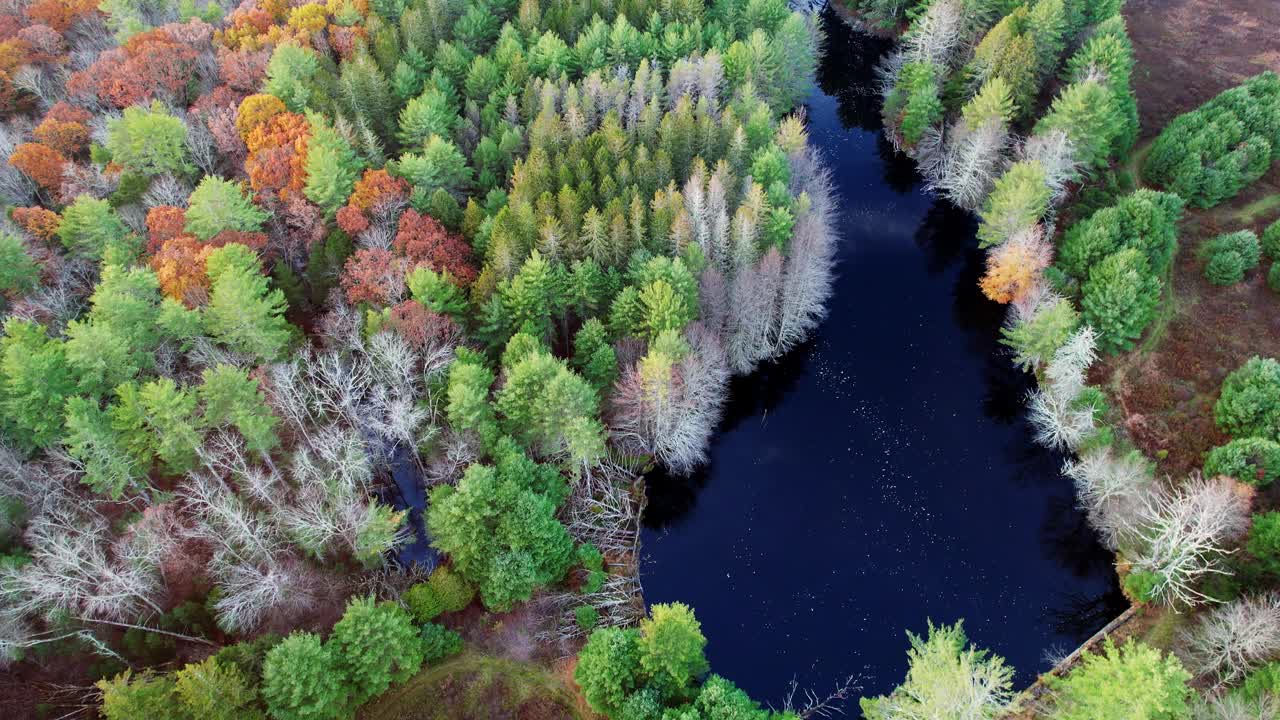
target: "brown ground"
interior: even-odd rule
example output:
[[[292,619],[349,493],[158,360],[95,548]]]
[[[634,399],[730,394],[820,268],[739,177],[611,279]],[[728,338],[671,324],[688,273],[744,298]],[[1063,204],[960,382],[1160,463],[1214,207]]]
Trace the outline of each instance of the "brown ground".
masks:
[[[1204,452],[1227,440],[1214,426],[1212,411],[1223,378],[1254,354],[1280,358],[1280,295],[1266,288],[1267,260],[1238,285],[1224,288],[1210,285],[1202,276],[1202,264],[1194,252],[1201,242],[1220,233],[1250,228],[1259,233],[1280,215],[1280,166],[1235,199],[1208,210],[1189,209],[1181,226],[1179,252],[1166,294],[1164,313],[1134,352],[1105,363],[1094,379],[1108,382],[1129,435],[1146,454],[1160,461],[1161,469],[1177,477],[1201,466]],[[1130,0],[1125,10],[1138,61],[1134,82],[1145,139],[1148,143],[1171,118],[1196,107],[1244,79],[1268,68],[1280,72],[1280,38],[1274,31],[1280,24],[1280,2],[1269,0]]]
[[[1280,4],[1272,0],[1128,0],[1124,12],[1136,53],[1137,67],[1133,79],[1138,96],[1140,117],[1145,138],[1153,136],[1174,117],[1195,107],[1222,91],[1239,83],[1246,78],[1268,69],[1280,72],[1280,41],[1276,34],[1280,21]]]

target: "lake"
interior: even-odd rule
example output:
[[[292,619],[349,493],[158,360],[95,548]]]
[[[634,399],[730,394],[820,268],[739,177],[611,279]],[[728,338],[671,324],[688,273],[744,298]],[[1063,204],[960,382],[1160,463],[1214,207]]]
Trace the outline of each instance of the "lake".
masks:
[[[649,477],[642,577],[647,603],[681,601],[695,608],[706,636],[711,667],[762,701],[779,705],[792,678],[822,693],[847,674],[861,674],[864,694],[886,693],[906,675],[906,629],[924,633],[927,619],[946,624],[962,618],[972,641],[1003,656],[1017,668],[1020,686],[1046,668],[1045,655],[1069,651],[1127,607],[1111,572],[1112,556],[1097,544],[1075,505],[1070,481],[1059,475],[1062,457],[1036,446],[1022,413],[1031,378],[1013,368],[998,341],[1004,307],[985,300],[976,286],[983,264],[972,217],[927,194],[909,159],[894,154],[881,135],[873,68],[888,42],[852,31],[828,8],[819,15],[828,37],[815,91],[806,103],[810,133],[832,170],[841,208],[838,276],[828,318],[812,341],[771,366],[733,382],[731,404],[711,447],[709,465],[691,478]]]

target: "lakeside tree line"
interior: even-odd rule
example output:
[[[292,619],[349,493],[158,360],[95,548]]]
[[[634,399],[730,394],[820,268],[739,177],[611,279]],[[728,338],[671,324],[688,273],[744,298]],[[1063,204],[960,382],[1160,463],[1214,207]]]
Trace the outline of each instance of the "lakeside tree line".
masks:
[[[1116,557],[1125,592],[1132,601],[1194,615],[1156,649],[1137,639],[1090,654],[1065,676],[1053,678],[1038,711],[1050,718],[1274,718],[1279,711],[1280,610],[1274,566],[1276,513],[1252,511],[1280,467],[1273,422],[1280,396],[1275,359],[1253,358],[1226,378],[1214,406],[1214,420],[1231,441],[1207,454],[1203,471],[1181,479],[1162,478],[1120,430],[1104,389],[1088,384],[1088,371],[1099,356],[1133,351],[1162,310],[1178,247],[1178,227],[1186,208],[1207,208],[1234,197],[1272,167],[1280,134],[1280,78],[1267,71],[1171,122],[1140,162],[1124,167],[1138,133],[1135,99],[1129,85],[1135,66],[1119,0],[938,0],[923,2],[852,1],[862,19],[888,29],[906,23],[900,48],[881,65],[886,133],[895,146],[915,159],[932,190],[979,215],[978,244],[989,253],[980,288],[989,299],[1010,305],[1003,338],[1017,366],[1035,373],[1039,387],[1028,396],[1028,415],[1041,443],[1071,455],[1064,468],[1093,529]],[[1003,661],[971,647],[959,626],[930,627],[927,637],[911,636],[911,668],[903,685],[886,697],[862,702],[867,717],[997,717],[1014,701]],[[1266,256],[1276,258],[1277,221],[1259,238],[1247,229],[1204,240],[1197,249],[1206,277],[1214,285],[1236,284]],[[1150,187],[1136,187],[1128,167],[1137,168]]]

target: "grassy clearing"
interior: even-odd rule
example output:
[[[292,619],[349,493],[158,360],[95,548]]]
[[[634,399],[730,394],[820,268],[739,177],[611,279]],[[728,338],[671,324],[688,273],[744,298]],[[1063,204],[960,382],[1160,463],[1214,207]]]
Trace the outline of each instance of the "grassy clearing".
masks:
[[[424,670],[403,685],[392,689],[364,708],[359,715],[360,720],[485,720],[503,718],[515,720],[583,720],[576,708],[576,699],[556,677],[538,665],[469,652],[465,652],[451,660]]]
[[[1280,193],[1274,193],[1251,202],[1240,208],[1233,211],[1231,217],[1235,222],[1245,225],[1250,225],[1280,209]]]

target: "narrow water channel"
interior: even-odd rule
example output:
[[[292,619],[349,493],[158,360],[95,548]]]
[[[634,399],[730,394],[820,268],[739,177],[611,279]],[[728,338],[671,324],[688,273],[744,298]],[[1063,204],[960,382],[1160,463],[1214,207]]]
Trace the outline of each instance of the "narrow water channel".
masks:
[[[1105,550],[1098,546],[1073,504],[1072,486],[1058,473],[1062,458],[1035,446],[1021,413],[1029,379],[1011,367],[998,342],[1004,307],[986,301],[976,288],[982,264],[972,219],[925,192],[909,161],[892,153],[881,136],[872,68],[886,42],[853,32],[828,8],[820,14],[828,38],[816,90],[807,102],[811,138],[824,152],[838,189],[842,245],[831,313],[814,340],[777,363],[734,383],[728,414],[711,447],[711,464],[693,478],[649,477],[642,577],[648,603],[682,601],[694,607],[703,626],[712,667],[758,698],[778,702],[792,677],[820,691],[850,672],[862,674],[864,693],[883,693],[901,681],[906,669],[906,629],[923,633],[927,619],[948,623],[963,618],[971,639],[1015,664],[1022,684],[1046,668],[1045,653],[1068,651],[1124,609]]]

